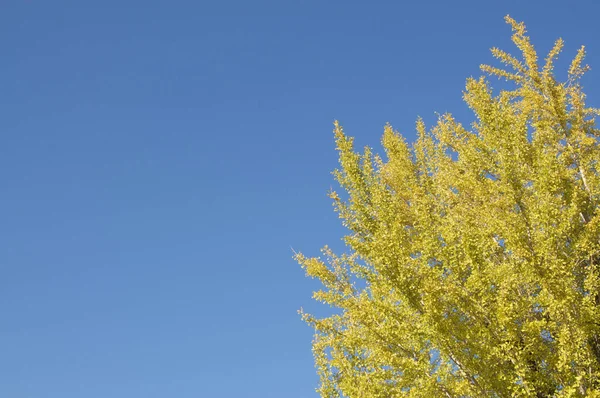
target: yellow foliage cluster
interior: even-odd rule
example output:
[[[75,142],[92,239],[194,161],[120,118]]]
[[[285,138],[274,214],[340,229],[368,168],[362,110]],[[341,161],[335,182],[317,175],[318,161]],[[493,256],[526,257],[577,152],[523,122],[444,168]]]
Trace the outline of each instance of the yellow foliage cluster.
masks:
[[[315,328],[314,355],[321,381],[318,391],[324,397],[600,397],[600,171],[600,131],[594,126],[597,110],[587,107],[580,80],[586,70],[583,47],[573,61],[566,82],[556,81],[553,64],[564,44],[559,39],[541,66],[523,24],[506,17],[513,30],[512,39],[522,54],[522,60],[496,48],[491,51],[508,69],[482,65],[482,71],[514,82],[514,88],[494,95],[486,78],[467,80],[464,99],[477,118],[468,129],[446,114],[428,131],[422,121],[417,122],[418,140],[411,146],[388,125],[383,134],[385,161],[367,148],[361,153],[354,152],[352,140],[336,122],[334,129],[341,168],[334,173],[348,199],[331,192],[335,208],[349,232],[345,239],[350,253],[339,257],[325,247],[324,259],[296,256],[306,273],[324,283],[315,298],[338,309],[337,314],[320,320],[306,313],[302,317]]]

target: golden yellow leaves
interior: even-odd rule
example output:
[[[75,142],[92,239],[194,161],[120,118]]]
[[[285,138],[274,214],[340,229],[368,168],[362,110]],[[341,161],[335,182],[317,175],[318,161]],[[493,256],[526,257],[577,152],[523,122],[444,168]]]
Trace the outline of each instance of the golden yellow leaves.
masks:
[[[567,82],[556,82],[553,66],[565,43],[557,40],[540,71],[537,54],[526,32],[525,25],[506,17],[513,30],[513,41],[522,54],[520,59],[494,47],[491,53],[511,71],[484,65],[482,71],[512,81],[515,89],[495,94],[486,78],[468,79],[464,99],[477,118],[469,131],[448,115],[442,115],[433,129],[427,130],[422,120],[417,121],[418,140],[411,146],[387,124],[381,141],[388,159],[384,161],[367,148],[359,154],[337,121],[334,132],[341,168],[333,173],[348,197],[330,192],[335,208],[350,232],[345,239],[351,253],[340,257],[325,249],[324,260],[296,255],[308,276],[321,280],[324,288],[313,297],[336,308],[339,313],[319,320],[305,314],[303,318],[317,330],[313,347],[323,397],[412,397],[598,396],[600,389],[600,275],[600,169],[599,131],[595,126],[596,109],[587,107],[579,79],[588,68],[583,65],[583,47],[572,62]]]

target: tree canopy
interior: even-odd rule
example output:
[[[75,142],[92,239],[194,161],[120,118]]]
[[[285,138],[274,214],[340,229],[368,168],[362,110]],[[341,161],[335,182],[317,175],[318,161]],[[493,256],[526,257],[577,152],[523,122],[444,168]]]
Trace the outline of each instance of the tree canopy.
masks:
[[[353,141],[336,121],[334,130],[341,167],[333,173],[345,193],[329,193],[347,230],[347,253],[335,254],[325,246],[322,258],[296,257],[309,276],[320,280],[324,288],[314,293],[314,298],[333,307],[332,315],[321,319],[303,312],[303,318],[315,328],[313,350],[320,379],[319,394],[331,397],[600,397],[600,170],[600,134],[594,119],[600,112],[586,105],[581,79],[585,71],[583,46],[572,61],[565,82],[556,78],[553,65],[564,45],[560,38],[544,60],[540,61],[523,24],[506,17],[513,31],[512,40],[522,55],[517,57],[494,47],[491,52],[505,67],[481,66],[486,75],[508,80],[507,88],[495,93],[486,77],[468,79],[463,99],[476,116],[471,126],[463,126],[449,114],[440,115],[437,124],[428,129],[420,119],[416,124],[418,139],[411,145],[387,124],[381,141],[386,154],[382,158],[367,147],[361,153],[354,151]]]

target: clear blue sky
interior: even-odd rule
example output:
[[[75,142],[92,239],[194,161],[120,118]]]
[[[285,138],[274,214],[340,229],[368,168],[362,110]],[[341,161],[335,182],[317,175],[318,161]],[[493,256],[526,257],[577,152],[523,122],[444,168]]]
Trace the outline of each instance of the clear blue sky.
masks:
[[[378,145],[383,125],[389,121],[412,140],[414,120],[419,114],[431,123],[435,112],[451,111],[467,123],[470,116],[460,98],[466,77],[478,74],[478,64],[491,61],[488,49],[493,45],[512,50],[503,16],[508,13],[526,22],[538,48],[546,52],[559,35],[566,40],[565,60],[586,43],[593,70],[585,81],[591,103],[600,107],[600,5],[594,1],[461,1],[178,1],[79,1],[3,0],[0,10],[0,397],[12,398],[314,397],[317,383],[310,348],[312,332],[296,315],[300,307],[321,311],[309,298],[315,286],[292,260],[290,246],[314,256],[325,243],[339,248],[343,232],[326,196],[336,162],[331,131],[333,119],[339,119],[360,145]]]

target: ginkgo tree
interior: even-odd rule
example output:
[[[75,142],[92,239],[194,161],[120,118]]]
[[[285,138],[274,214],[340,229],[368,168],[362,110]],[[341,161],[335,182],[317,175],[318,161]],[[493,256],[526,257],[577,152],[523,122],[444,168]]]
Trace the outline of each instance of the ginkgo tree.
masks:
[[[594,117],[600,112],[587,106],[580,80],[586,69],[582,47],[570,65],[566,81],[557,81],[553,66],[564,44],[558,40],[543,62],[539,60],[522,23],[506,17],[513,30],[512,40],[522,55],[517,57],[494,47],[491,52],[506,68],[481,66],[485,74],[508,80],[507,89],[494,93],[487,78],[468,79],[463,99],[476,116],[471,126],[463,126],[447,113],[431,129],[417,121],[418,140],[410,146],[391,126],[385,126],[382,141],[386,156],[377,156],[367,146],[361,154],[354,150],[353,141],[336,122],[334,131],[341,167],[333,173],[345,194],[330,193],[336,210],[349,232],[345,238],[348,252],[337,255],[325,246],[322,257],[295,256],[310,277],[319,279],[324,288],[314,293],[314,298],[335,308],[331,316],[319,319],[303,312],[303,317],[315,330],[313,349],[320,382],[318,392],[325,397],[600,397],[600,145]]]

